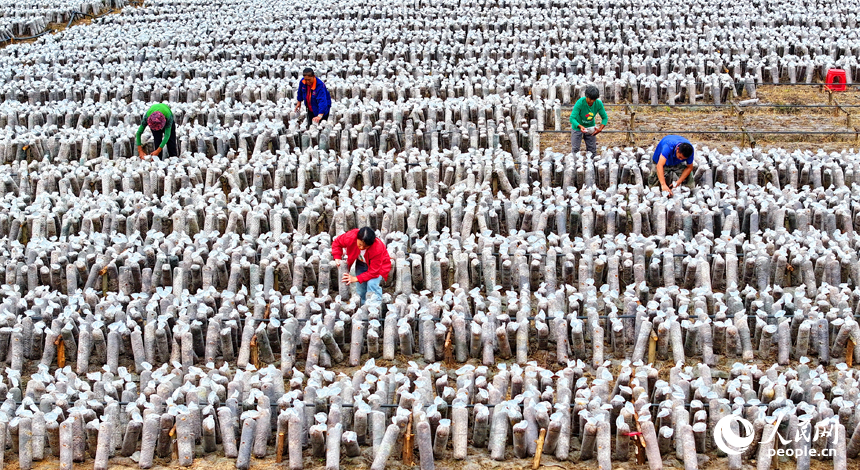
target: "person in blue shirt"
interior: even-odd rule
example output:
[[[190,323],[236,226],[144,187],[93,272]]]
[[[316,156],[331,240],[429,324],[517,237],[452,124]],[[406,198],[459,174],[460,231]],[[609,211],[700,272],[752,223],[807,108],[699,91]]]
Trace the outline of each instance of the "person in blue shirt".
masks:
[[[313,123],[318,123],[322,120],[328,120],[331,105],[331,101],[329,93],[323,81],[316,77],[312,68],[305,68],[303,72],[303,79],[300,80],[296,97],[297,101],[295,108],[297,113],[300,109],[303,102],[308,110],[307,117],[308,127]]]
[[[692,189],[694,188],[694,180],[690,175],[693,169],[694,151],[692,144],[686,138],[675,135],[667,135],[658,143],[649,165],[650,173],[648,182],[651,187],[659,184],[662,190],[668,192],[670,196],[674,194],[672,190],[678,188],[683,184]],[[672,184],[667,179],[667,174],[672,177]]]

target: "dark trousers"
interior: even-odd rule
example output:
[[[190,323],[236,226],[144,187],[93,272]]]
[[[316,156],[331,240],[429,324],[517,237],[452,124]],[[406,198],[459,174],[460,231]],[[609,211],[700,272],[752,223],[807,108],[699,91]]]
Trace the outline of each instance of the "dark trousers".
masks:
[[[364,273],[368,270],[368,265],[360,260],[356,260],[355,265],[355,275],[358,276]]]
[[[307,121],[308,127],[310,127],[312,123],[313,118],[317,116],[319,114],[307,112]],[[329,116],[329,112],[325,113],[321,119],[322,120],[327,120]]]
[[[165,148],[159,156],[161,158],[165,158],[165,149],[171,157],[178,157],[179,155],[177,149],[177,135],[175,125],[175,121],[171,126],[171,137],[169,138]],[[156,147],[160,146],[163,139],[164,134],[163,130],[159,131],[152,130],[153,139]]]
[[[664,178],[667,185],[671,186],[674,182],[678,180],[685,170],[687,165],[684,164],[672,166],[664,165],[663,169],[664,173]],[[647,182],[649,187],[660,187],[659,178],[657,174],[656,165],[652,160],[649,163],[648,167],[650,171]],[[684,182],[683,185],[691,189],[695,189],[694,175],[691,173]]]
[[[586,152],[590,152],[592,157],[597,157],[597,143],[595,135],[582,133],[578,128],[574,128],[571,133],[572,151],[574,153],[580,152],[583,139],[586,145]]]

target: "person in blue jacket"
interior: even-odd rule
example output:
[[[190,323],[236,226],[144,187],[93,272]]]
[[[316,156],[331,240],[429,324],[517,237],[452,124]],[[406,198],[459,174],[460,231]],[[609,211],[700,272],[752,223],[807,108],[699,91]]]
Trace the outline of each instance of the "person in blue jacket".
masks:
[[[313,123],[318,123],[322,120],[328,119],[331,106],[331,101],[329,93],[323,81],[315,77],[314,71],[310,68],[305,68],[303,72],[303,78],[299,83],[297,94],[297,102],[295,108],[296,113],[300,110],[302,103],[306,105],[308,110],[307,117],[309,126]]]
[[[649,177],[649,186],[655,186],[659,184],[662,190],[668,192],[670,196],[673,195],[672,190],[677,188],[684,184],[691,189],[694,188],[694,180],[690,175],[693,169],[694,151],[692,144],[686,138],[676,135],[667,135],[658,143],[649,165],[651,171]],[[667,173],[675,178],[670,185],[666,178]]]

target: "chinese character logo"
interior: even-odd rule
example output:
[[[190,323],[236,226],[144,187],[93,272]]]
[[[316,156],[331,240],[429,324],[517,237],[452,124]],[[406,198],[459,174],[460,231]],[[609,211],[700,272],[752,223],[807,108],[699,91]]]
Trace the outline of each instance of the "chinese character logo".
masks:
[[[718,448],[728,455],[740,455],[749,448],[752,443],[754,438],[753,425],[749,421],[734,414],[729,414],[718,421],[713,431],[715,443]],[[732,429],[732,424],[736,422],[743,428],[745,437],[742,437]]]

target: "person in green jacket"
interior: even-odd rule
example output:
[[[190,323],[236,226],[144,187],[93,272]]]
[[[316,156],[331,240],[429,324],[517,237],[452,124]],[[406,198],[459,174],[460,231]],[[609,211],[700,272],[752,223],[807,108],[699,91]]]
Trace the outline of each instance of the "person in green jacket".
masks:
[[[136,143],[139,155],[142,160],[147,156],[142,147],[141,137],[147,125],[152,132],[153,138],[156,143],[160,143],[156,149],[149,155],[154,156],[158,156],[166,145],[170,156],[178,156],[176,141],[176,134],[174,118],[172,111],[166,104],[159,103],[150,107],[143,119],[136,134]]]
[[[600,94],[598,88],[593,85],[589,85],[585,91],[585,96],[580,98],[575,104],[570,116],[570,121],[572,130],[571,137],[573,154],[579,152],[581,148],[581,143],[584,138],[586,146],[586,151],[593,156],[597,154],[596,135],[600,133],[606,125],[608,121],[608,117],[606,113],[602,102],[599,98]],[[602,122],[599,126],[595,127],[595,118],[598,114],[602,117]]]

